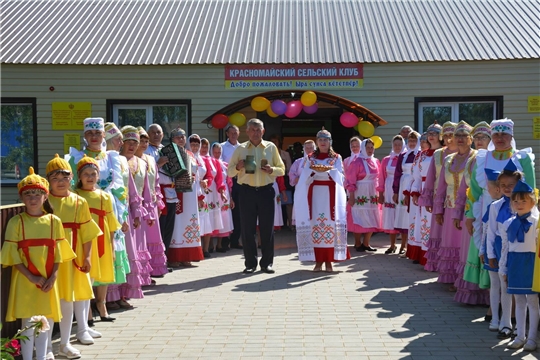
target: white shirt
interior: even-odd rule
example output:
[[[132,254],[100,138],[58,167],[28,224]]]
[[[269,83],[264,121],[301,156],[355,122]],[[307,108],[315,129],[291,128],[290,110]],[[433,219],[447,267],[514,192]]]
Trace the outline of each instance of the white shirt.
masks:
[[[164,146],[160,144],[158,147],[157,147],[151,144],[149,144],[149,145],[145,152],[144,153],[153,157],[157,163],[159,159],[162,156],[159,154],[159,150]]]
[[[221,160],[227,163],[229,163],[233,153],[234,153],[235,149],[241,144],[238,141],[235,146],[228,141],[230,140],[228,140],[222,143],[221,142],[222,150]]]

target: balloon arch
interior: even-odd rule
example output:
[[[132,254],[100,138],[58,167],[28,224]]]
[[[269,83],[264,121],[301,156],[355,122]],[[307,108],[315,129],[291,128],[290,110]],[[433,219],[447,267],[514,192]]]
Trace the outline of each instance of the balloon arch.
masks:
[[[340,121],[343,126],[356,129],[363,137],[372,137],[376,128],[388,124],[385,120],[373,112],[361,105],[345,98],[322,92],[295,90],[279,90],[266,92],[249,96],[235,102],[221,109],[207,117],[203,122],[210,128],[215,128],[221,130],[229,124],[240,126],[245,125],[246,117],[240,111],[248,107],[259,113],[265,112],[271,117],[295,118],[303,112],[307,114],[315,114],[318,110],[320,102],[331,105],[330,107],[342,109],[343,112],[340,117]]]

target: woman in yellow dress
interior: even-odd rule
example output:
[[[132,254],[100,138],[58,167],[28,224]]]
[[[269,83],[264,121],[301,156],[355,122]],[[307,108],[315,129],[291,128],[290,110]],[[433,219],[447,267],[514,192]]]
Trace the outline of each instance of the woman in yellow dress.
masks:
[[[62,316],[60,307],[59,292],[59,287],[65,285],[56,281],[58,274],[59,263],[72,260],[77,257],[66,240],[61,220],[56,216],[52,214],[52,208],[48,202],[49,186],[48,181],[35,173],[31,166],[28,174],[18,185],[19,195],[26,208],[24,212],[10,219],[8,223],[5,235],[5,241],[2,248],[0,261],[4,267],[13,266],[11,280],[6,317],[6,321],[10,322],[22,318],[22,328],[33,325],[35,315],[42,315],[47,318],[48,324],[43,324],[43,333],[34,339],[34,329],[27,330],[21,334],[29,338],[21,342],[21,349],[23,360],[32,360],[35,344],[37,360],[42,360],[55,355],[46,354],[49,337],[48,333],[52,331],[53,322],[59,322]]]
[[[88,309],[88,301],[94,297],[89,273],[92,266],[91,259],[93,251],[97,254],[97,237],[103,233],[92,218],[87,201],[78,195],[69,191],[72,178],[72,169],[68,162],[56,154],[55,158],[48,162],[46,169],[46,175],[50,185],[49,201],[54,209],[55,215],[59,217],[62,222],[66,237],[77,257],[71,262],[64,262],[59,265],[58,276],[59,283],[63,284],[59,289],[60,304],[63,317],[60,323],[60,331],[61,337],[59,354],[71,358],[80,356],[80,352],[69,343],[72,328],[73,312],[77,320],[77,339],[83,344],[92,344],[95,331],[87,327]],[[48,351],[53,351],[51,346]]]
[[[114,232],[120,229],[121,225],[118,221],[113,210],[113,199],[110,194],[100,189],[98,185],[99,177],[99,166],[96,160],[85,155],[77,164],[78,181],[75,192],[85,199],[88,203],[93,220],[97,223],[103,234],[98,237],[97,244],[98,261],[100,269],[100,276],[92,279],[101,283],[111,283],[115,281],[114,258],[115,251],[113,242]],[[105,304],[106,303],[107,287],[103,286],[96,287],[96,305],[100,313],[106,316],[100,316],[102,321],[112,321],[115,319],[108,316]]]
[[[536,292],[540,293],[540,221],[537,228],[536,237],[536,253],[534,270],[533,277],[533,281],[532,290]],[[536,189],[536,195],[538,199],[538,189]]]

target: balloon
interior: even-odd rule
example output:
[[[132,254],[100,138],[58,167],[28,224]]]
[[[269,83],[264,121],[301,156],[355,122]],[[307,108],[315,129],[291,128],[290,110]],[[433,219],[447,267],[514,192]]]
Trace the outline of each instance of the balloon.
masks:
[[[221,129],[228,125],[229,119],[226,115],[222,114],[215,114],[211,120],[211,124],[214,128],[219,129]]]
[[[237,112],[231,115],[230,114],[229,121],[230,123],[237,126],[238,127],[240,127],[244,125],[246,121],[246,118],[244,114]]]
[[[360,134],[361,135],[366,138],[369,137],[373,136],[373,135],[375,131],[373,124],[368,121],[362,121],[358,123],[358,130]]]
[[[382,146],[383,141],[381,137],[377,136],[373,136],[369,138],[374,142],[374,148],[377,149]]]
[[[254,98],[253,98],[251,102],[251,106],[255,111],[260,112],[266,111],[266,109],[270,106],[270,102],[264,97],[258,96]]]
[[[287,110],[284,115],[288,118],[294,118],[300,114],[302,110],[303,107],[301,102],[297,100],[296,100],[289,102],[287,105]]]
[[[344,112],[340,117],[340,121],[342,125],[346,127],[351,128],[357,125],[358,121],[358,118],[353,113],[349,112]]]
[[[271,107],[268,107],[268,109],[266,111],[269,116],[273,118],[275,118],[279,116],[280,115],[278,115],[272,111]]]
[[[271,105],[271,109],[273,112],[274,113],[278,115],[283,115],[287,110],[287,103],[281,100],[274,100]]]
[[[303,93],[301,97],[301,102],[303,105],[308,107],[311,106],[315,104],[317,100],[317,98],[316,94],[312,91],[307,91]]]
[[[308,114],[313,114],[317,112],[318,108],[318,103],[314,103],[314,104],[310,106],[305,106],[304,104],[303,110]]]

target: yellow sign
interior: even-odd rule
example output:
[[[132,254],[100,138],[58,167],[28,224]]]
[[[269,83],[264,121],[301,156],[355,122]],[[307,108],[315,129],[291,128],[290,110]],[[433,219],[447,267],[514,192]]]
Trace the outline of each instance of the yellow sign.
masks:
[[[64,136],[64,154],[69,154],[69,148],[72,147],[77,149],[81,149],[81,143],[80,138],[81,140],[81,135],[78,133],[65,133]]]
[[[529,96],[528,99],[528,111],[529,113],[534,112],[540,112],[540,96]]]
[[[534,117],[533,120],[533,138],[536,139],[540,139],[540,117]]]
[[[91,102],[54,102],[52,105],[52,126],[53,130],[83,130],[83,120],[88,117],[91,117]]]

